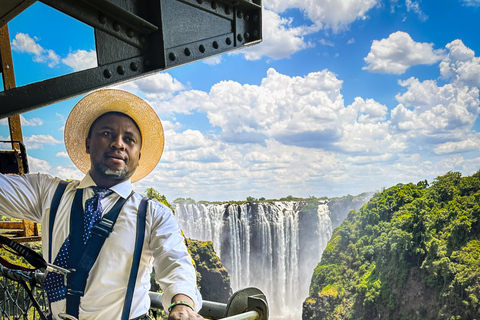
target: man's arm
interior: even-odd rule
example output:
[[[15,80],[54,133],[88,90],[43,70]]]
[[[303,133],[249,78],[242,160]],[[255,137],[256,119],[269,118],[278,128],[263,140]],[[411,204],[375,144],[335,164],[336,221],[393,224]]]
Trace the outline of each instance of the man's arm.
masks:
[[[14,218],[31,220],[37,222],[41,222],[43,211],[47,204],[50,193],[55,191],[56,186],[60,180],[44,174],[7,175],[0,174],[0,214]]]
[[[198,317],[197,313],[201,308],[201,296],[197,288],[196,279],[196,273],[190,256],[185,245],[183,236],[181,235],[180,228],[170,209],[162,205],[157,202],[149,201],[149,211],[152,215],[152,226],[150,242],[149,242],[154,258],[154,266],[156,273],[156,279],[159,283],[163,291],[162,303],[166,311],[172,303],[178,301],[184,301],[191,305],[194,310],[186,305],[181,304],[172,307],[173,319],[203,319]]]

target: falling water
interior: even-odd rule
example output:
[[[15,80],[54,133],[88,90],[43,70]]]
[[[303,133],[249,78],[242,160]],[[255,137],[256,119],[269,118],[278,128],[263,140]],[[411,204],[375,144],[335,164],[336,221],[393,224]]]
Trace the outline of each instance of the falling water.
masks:
[[[277,201],[268,203],[248,204],[178,204],[175,209],[176,215],[186,236],[195,239],[213,241],[215,250],[230,274],[233,291],[252,286],[260,288],[266,295],[269,302],[271,319],[301,319],[301,309],[303,300],[307,297],[312,274],[332,234],[332,225],[327,204],[320,204],[315,212],[301,212],[304,202],[291,201],[287,202]]]

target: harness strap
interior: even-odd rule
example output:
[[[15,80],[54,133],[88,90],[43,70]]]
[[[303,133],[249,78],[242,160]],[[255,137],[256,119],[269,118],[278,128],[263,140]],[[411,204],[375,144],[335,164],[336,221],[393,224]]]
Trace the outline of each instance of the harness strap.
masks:
[[[138,212],[137,219],[137,227],[135,245],[132,266],[129,278],[126,295],[124,307],[121,320],[126,320],[129,318],[135,285],[136,280],[138,273],[145,232],[147,203],[149,199],[144,197],[141,201]],[[52,200],[50,212],[49,225],[49,261],[52,262],[52,231],[57,211],[63,194],[68,183],[64,181],[60,181]],[[99,227],[97,224],[100,224],[103,220],[102,220],[92,227],[92,235],[89,240],[89,242],[94,238],[94,234],[104,234],[104,227]],[[79,299],[75,313],[78,318],[79,306]],[[86,279],[83,287],[82,294],[86,284]],[[79,201],[82,202],[82,197],[79,196]],[[94,263],[98,254],[98,252],[93,261]],[[113,209],[103,217],[106,217]],[[81,205],[83,218],[83,204],[82,207]],[[83,240],[79,242],[83,244]],[[72,223],[69,224],[72,228]],[[113,223],[111,226],[113,230]],[[87,249],[89,248],[87,242]],[[119,203],[117,202],[114,207]]]
[[[56,190],[51,203],[49,221],[49,236],[48,241],[49,239],[48,256],[48,261],[53,264],[52,253],[52,242],[53,228],[55,219],[59,205],[61,199],[68,183],[68,182],[62,180],[59,183]]]
[[[70,226],[70,239],[69,252],[78,254],[70,254],[67,263],[69,269],[73,269],[76,271],[71,273],[67,278],[66,313],[77,318],[79,313],[80,298],[84,295],[84,291],[89,273],[94,264],[105,241],[113,230],[115,224],[119,214],[125,202],[133,193],[133,191],[127,199],[121,198],[115,203],[114,207],[97,222],[92,228],[92,235],[85,246],[82,239],[83,228],[77,228],[83,221],[84,212],[82,203],[83,193],[83,189],[78,189],[76,193],[72,207]],[[80,261],[77,257],[81,254]]]
[[[146,214],[148,199],[144,197],[141,201],[138,212],[137,217],[137,229],[136,234],[135,247],[133,257],[133,261],[130,276],[129,278],[126,296],[123,310],[121,320],[128,320],[131,308],[135,284],[138,273],[141,256],[144,240],[146,220]]]
[[[31,249],[20,244],[9,238],[0,235],[0,246],[6,245],[15,251],[14,253],[6,248],[4,248],[15,255],[24,257],[26,261],[36,268],[31,269],[9,263],[9,262],[2,258],[0,258],[2,264],[11,269],[26,271],[35,271],[36,269],[45,268],[47,267],[47,263],[45,261],[38,253]]]

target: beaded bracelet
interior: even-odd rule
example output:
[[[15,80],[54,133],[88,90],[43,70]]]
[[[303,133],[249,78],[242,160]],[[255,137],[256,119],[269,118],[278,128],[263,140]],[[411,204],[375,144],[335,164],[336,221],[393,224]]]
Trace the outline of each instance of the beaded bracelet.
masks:
[[[177,301],[173,303],[168,307],[168,312],[170,313],[173,307],[175,307],[177,305],[183,305],[187,306],[193,310],[191,311],[194,311],[195,313],[195,311],[194,307],[187,302],[185,301]]]

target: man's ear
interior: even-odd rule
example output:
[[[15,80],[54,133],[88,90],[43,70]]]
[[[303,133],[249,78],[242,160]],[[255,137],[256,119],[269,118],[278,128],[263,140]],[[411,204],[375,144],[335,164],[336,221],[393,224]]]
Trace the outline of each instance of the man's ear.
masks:
[[[86,149],[86,153],[89,154],[90,154],[90,138],[87,138],[85,142]]]

